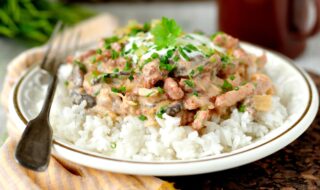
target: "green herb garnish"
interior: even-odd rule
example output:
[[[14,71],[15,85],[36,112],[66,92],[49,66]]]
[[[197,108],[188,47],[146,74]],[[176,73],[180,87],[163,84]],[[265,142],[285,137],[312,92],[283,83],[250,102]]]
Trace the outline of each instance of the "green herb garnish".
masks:
[[[193,81],[191,80],[184,80],[184,83],[191,88],[193,88],[195,86]]]
[[[199,95],[197,91],[194,91],[193,94],[194,96],[198,97]]]
[[[174,62],[178,62],[180,58],[177,54],[173,59]]]
[[[204,69],[204,66],[198,66],[197,69],[200,74]]]
[[[176,41],[176,38],[181,34],[182,30],[180,26],[178,26],[175,20],[166,18],[167,17],[163,17],[160,23],[158,23],[155,27],[151,29],[151,32],[154,37],[155,43],[159,49],[174,45]]]
[[[168,49],[166,56],[168,57],[166,58],[171,58],[173,55],[175,50],[173,49],[169,50]]]
[[[115,60],[116,59],[119,57],[119,53],[117,51],[113,50],[111,52],[111,59]]]
[[[131,82],[134,78],[132,74],[128,77],[128,78]]]
[[[192,78],[194,76],[195,72],[193,69],[192,69],[189,74],[189,78]]]
[[[87,71],[86,66],[81,62],[77,60],[74,60],[73,63],[74,64],[78,66],[82,72],[86,73]]]
[[[144,115],[140,115],[138,118],[142,121],[148,120],[146,119],[148,118]]]
[[[226,68],[227,66],[227,65],[231,64],[231,60],[229,56],[225,55],[223,55],[222,57],[221,55],[222,68]]]
[[[239,89],[239,87],[235,87],[234,90],[238,91]]]
[[[138,47],[136,43],[133,43],[132,46],[132,50],[135,51],[139,48]]]
[[[224,82],[222,86],[221,85],[221,89],[225,92],[227,92],[233,89],[233,87],[231,83],[230,83],[226,80],[224,80]]]
[[[65,82],[64,80],[64,84],[67,88],[69,84],[69,81],[66,80]]]
[[[159,54],[157,53],[153,53],[151,56],[151,58],[155,59],[158,58],[159,58]]]
[[[166,108],[165,107],[161,107],[160,109],[156,114],[157,117],[161,119],[163,119],[163,115],[166,111]]]
[[[198,48],[191,44],[187,44],[184,48],[189,52],[196,51],[198,51]]]
[[[233,75],[231,75],[230,74],[229,79],[233,81],[235,78],[235,76]]]
[[[122,86],[118,88],[114,87],[111,88],[111,91],[115,93],[125,93],[126,91],[126,87],[124,86]]]
[[[188,56],[180,46],[178,49],[178,50],[180,54],[186,61],[190,61],[190,58]]]
[[[160,87],[157,87],[157,89],[160,94],[164,94],[164,89]]]
[[[101,55],[102,54],[102,50],[101,49],[97,49],[96,52],[96,53]]]
[[[128,61],[127,61],[123,70],[124,71],[130,71],[132,66],[130,62]]]
[[[113,68],[113,73],[118,73],[119,72],[119,68],[115,68],[114,70]]]
[[[174,64],[170,64],[167,56],[162,56],[161,58],[160,56],[160,61],[159,68],[163,70],[166,70],[170,72],[176,68],[176,65]]]
[[[115,142],[112,142],[110,146],[111,146],[112,149],[115,149],[117,145]]]
[[[210,36],[210,39],[213,40],[214,40],[216,36],[220,34],[224,34],[224,32],[219,31]]]
[[[246,106],[243,104],[241,104],[238,109],[239,112],[244,113],[246,110]]]
[[[105,49],[110,49],[111,48],[111,44],[118,41],[120,39],[116,36],[114,36],[104,39],[104,45]]]

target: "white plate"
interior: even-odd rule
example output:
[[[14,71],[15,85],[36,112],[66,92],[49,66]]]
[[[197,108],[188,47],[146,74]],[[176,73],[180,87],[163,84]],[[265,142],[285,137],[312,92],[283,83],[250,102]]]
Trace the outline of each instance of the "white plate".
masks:
[[[249,145],[237,150],[228,153],[191,160],[185,161],[160,161],[154,162],[138,161],[134,161],[110,158],[100,154],[80,149],[56,137],[54,139],[52,151],[54,155],[67,160],[86,166],[103,170],[131,174],[143,175],[172,176],[196,174],[218,171],[227,169],[246,164],[257,160],[267,156],[275,152],[289,144],[302,134],[310,125],[314,118],[318,110],[319,98],[315,85],[306,72],[296,67],[290,59],[277,54],[246,43],[240,43],[245,50],[257,54],[261,54],[264,50],[267,54],[268,60],[266,67],[266,71],[274,80],[278,87],[277,91],[282,98],[281,101],[288,108],[289,117],[283,125],[273,130],[262,138]],[[11,95],[9,108],[11,117],[21,131],[25,128],[26,122],[32,118],[37,114],[35,110],[35,102],[43,97],[38,94],[42,94],[44,90],[43,86],[39,83],[40,79],[43,75],[37,67],[34,67],[25,74],[16,85]],[[36,49],[33,51],[43,51],[43,49]]]

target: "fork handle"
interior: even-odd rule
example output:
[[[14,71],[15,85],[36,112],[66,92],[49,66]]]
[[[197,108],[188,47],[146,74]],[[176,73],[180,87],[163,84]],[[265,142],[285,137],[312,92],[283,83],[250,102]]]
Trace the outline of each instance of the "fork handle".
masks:
[[[54,74],[48,86],[46,97],[41,111],[39,115],[28,123],[17,146],[16,150],[15,155],[16,160],[23,166],[27,168],[31,169],[35,171],[44,171],[48,166],[50,160],[50,156],[52,143],[52,138],[53,134],[52,129],[50,125],[49,119],[50,111],[53,100],[58,79]]]
[[[39,115],[44,115],[49,119],[51,107],[52,105],[55,93],[54,93],[56,89],[58,80],[57,74],[53,75],[51,80],[48,86],[46,95],[45,100],[43,104],[42,108]]]

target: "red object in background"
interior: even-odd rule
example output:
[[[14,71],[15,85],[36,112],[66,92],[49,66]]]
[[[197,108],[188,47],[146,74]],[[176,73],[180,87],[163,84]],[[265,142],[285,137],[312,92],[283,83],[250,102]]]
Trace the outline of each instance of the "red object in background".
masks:
[[[308,13],[309,9],[307,0],[218,0],[219,10],[219,24],[220,30],[230,34],[242,40],[261,45],[268,48],[278,51],[292,58],[294,58],[301,54],[305,48],[307,38],[317,33],[320,28],[320,0],[315,0],[316,10],[316,22],[308,32],[306,24],[308,20]]]

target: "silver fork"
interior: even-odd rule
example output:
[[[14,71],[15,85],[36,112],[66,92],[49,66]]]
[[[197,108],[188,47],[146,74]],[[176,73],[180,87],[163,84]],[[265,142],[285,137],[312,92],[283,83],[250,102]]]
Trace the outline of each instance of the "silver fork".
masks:
[[[54,96],[58,80],[57,74],[58,68],[61,64],[65,58],[68,53],[72,50],[76,49],[77,44],[79,36],[79,32],[71,36],[72,40],[66,39],[66,32],[62,32],[56,46],[55,50],[52,49],[54,45],[53,40],[61,29],[64,26],[59,22],[56,26],[52,35],[50,38],[48,46],[43,59],[40,65],[41,69],[47,72],[51,79],[48,86],[43,106],[39,115],[35,118],[29,121],[16,148],[15,157],[18,163],[27,168],[36,171],[44,171],[48,166],[50,159],[53,132],[50,124],[49,119],[50,111]],[[66,47],[66,42],[71,42],[74,41],[74,47],[70,47],[70,43]],[[64,50],[64,52],[60,51]]]

